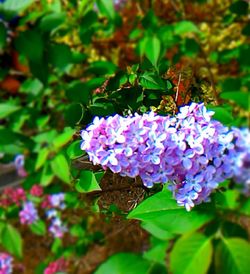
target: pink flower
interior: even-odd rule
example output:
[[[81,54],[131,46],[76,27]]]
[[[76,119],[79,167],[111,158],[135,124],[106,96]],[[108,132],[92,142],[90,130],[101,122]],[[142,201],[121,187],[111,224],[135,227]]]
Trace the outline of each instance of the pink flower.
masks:
[[[64,258],[61,258],[55,261],[50,263],[46,269],[45,268],[44,274],[54,274],[61,271],[64,272],[65,272],[65,270],[67,266],[67,264]]]
[[[42,196],[43,192],[43,187],[37,184],[33,185],[30,191],[30,194],[34,196],[38,197]]]

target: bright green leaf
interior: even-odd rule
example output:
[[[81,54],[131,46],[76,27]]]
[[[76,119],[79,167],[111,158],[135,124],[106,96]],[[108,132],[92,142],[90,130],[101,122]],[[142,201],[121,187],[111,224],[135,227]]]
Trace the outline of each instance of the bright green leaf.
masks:
[[[40,151],[39,151],[35,166],[35,170],[37,170],[43,166],[47,159],[49,155],[50,151],[47,147],[42,148]]]
[[[221,242],[218,245],[216,249],[215,256],[215,261],[216,273],[221,274],[221,273],[236,274],[248,274],[249,272],[250,250],[250,244],[245,240],[238,238],[223,238]]]
[[[250,110],[250,94],[246,92],[238,91],[231,91],[227,92],[224,92],[220,94],[220,97],[223,99],[229,100],[234,102],[246,110]]]
[[[164,189],[163,191],[156,194],[152,196],[145,200],[140,204],[133,210],[132,210],[128,216],[128,218],[132,218],[141,220],[144,222],[148,221],[155,224],[158,227],[171,233],[180,234],[196,230],[203,225],[208,222],[213,218],[213,214],[207,209],[198,210],[197,208],[191,210],[191,212],[187,212],[184,208],[177,205],[176,200],[174,200],[170,191]]]
[[[158,67],[158,63],[161,51],[161,43],[157,36],[152,36],[154,37],[147,38],[147,40],[145,46],[145,54],[146,56],[149,60],[154,66],[156,68]]]
[[[97,181],[93,172],[91,171],[85,170],[87,171],[81,171],[80,178],[78,182],[76,184],[76,190],[81,193],[96,191],[101,190],[101,189]]]
[[[6,118],[13,113],[20,109],[20,106],[12,105],[14,104],[5,103],[1,103],[0,106],[0,119]]]
[[[51,163],[51,167],[53,171],[54,174],[59,178],[66,183],[70,183],[71,179],[70,175],[70,171],[68,162],[63,154],[58,154],[52,159]]]
[[[46,226],[45,222],[40,219],[39,220],[29,226],[31,230],[34,234],[41,235],[45,235],[46,231]]]
[[[193,22],[189,21],[181,20],[183,21],[177,22],[174,26],[174,30],[175,34],[180,35],[187,34],[185,33],[195,32],[195,33],[199,32],[199,30],[195,24]]]
[[[100,266],[95,273],[96,274],[146,274],[150,268],[150,265],[148,261],[144,259],[137,255],[130,253],[120,253],[112,256],[108,258],[108,260],[102,264]]]
[[[70,159],[74,159],[78,158],[83,155],[84,155],[84,154],[83,150],[80,149],[80,145],[82,141],[81,140],[77,140],[70,144],[68,148],[67,149],[67,155],[68,155]]]
[[[69,142],[69,141],[73,139],[72,138],[75,132],[76,131],[70,128],[65,128],[63,133],[62,133],[55,137],[55,138],[52,143],[53,148],[57,149],[63,146]]]
[[[23,257],[22,256],[22,239],[20,234],[16,228],[9,224],[7,224],[3,230],[2,233],[2,244],[6,250],[15,256],[16,256],[19,258]]]
[[[178,239],[174,246],[173,250],[170,254],[170,267],[173,274],[206,274],[212,259],[212,246],[211,239],[199,233],[195,233],[190,235],[185,235]],[[228,273],[226,272],[220,272],[223,273]]]

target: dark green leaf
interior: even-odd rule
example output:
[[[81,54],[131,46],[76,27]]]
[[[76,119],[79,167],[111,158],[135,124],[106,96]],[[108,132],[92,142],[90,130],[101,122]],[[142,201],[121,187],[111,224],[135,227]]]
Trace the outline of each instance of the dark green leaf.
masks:
[[[247,15],[248,13],[248,3],[245,1],[239,0],[241,1],[237,1],[232,4],[231,4],[230,8],[229,8],[231,12],[236,14],[239,15]]]
[[[43,54],[43,41],[41,36],[38,31],[32,30],[26,30],[28,31],[21,32],[15,41],[15,45],[17,49],[20,53],[24,55],[31,61],[35,63],[41,61]],[[41,71],[41,66],[40,69]]]
[[[65,69],[65,67],[71,63],[72,59],[72,54],[69,46],[68,46],[64,44],[55,44],[50,46],[48,53],[48,61],[55,67],[59,69]]]
[[[48,32],[53,30],[60,26],[65,21],[66,17],[65,13],[50,13],[52,14],[45,15],[41,20],[39,26],[42,31],[48,31]]]
[[[174,247],[170,255],[170,266],[173,274],[206,274],[212,259],[212,246],[211,239],[203,235],[204,234],[195,233],[190,235],[185,235],[178,239],[174,246]],[[226,272],[220,272],[223,273],[228,273]]]
[[[0,21],[0,49],[4,48],[6,44],[7,35],[7,31],[5,26],[2,21],[1,23]]]
[[[165,84],[159,76],[151,72],[145,72],[140,76],[139,81],[142,87],[146,89],[160,90],[164,90],[166,88],[165,85]]]
[[[78,80],[71,82],[70,84],[66,90],[66,95],[68,98],[70,100],[77,103],[81,102],[87,105],[89,102],[90,91],[86,83],[84,83]]]

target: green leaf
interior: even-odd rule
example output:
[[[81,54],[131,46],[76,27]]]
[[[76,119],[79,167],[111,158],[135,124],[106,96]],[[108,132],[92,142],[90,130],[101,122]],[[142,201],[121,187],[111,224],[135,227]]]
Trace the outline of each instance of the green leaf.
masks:
[[[112,256],[108,258],[108,260],[102,264],[100,266],[95,273],[96,274],[108,274],[106,273],[113,274],[144,274],[149,273],[148,271],[150,267],[150,265],[148,261],[144,259],[143,260],[140,256],[130,253],[120,253]]]
[[[240,91],[230,91],[228,92],[224,92],[220,94],[220,97],[223,99],[229,100],[234,102],[246,110],[248,110],[250,107],[250,94],[246,92]]]
[[[50,184],[52,181],[54,177],[54,175],[50,166],[48,162],[45,162],[45,164],[42,171],[40,182],[42,186],[46,186]]]
[[[54,174],[64,182],[69,184],[71,180],[69,165],[64,155],[63,154],[59,154],[53,158],[51,162],[51,167]]]
[[[240,210],[240,213],[247,215],[249,215],[250,217],[250,199],[248,199],[242,206]]]
[[[46,146],[45,148],[43,148],[39,151],[35,166],[35,170],[37,170],[43,166],[47,159],[49,155],[50,151]]]
[[[237,1],[231,4],[230,8],[229,8],[231,12],[236,14],[239,15],[247,15],[248,13],[248,8],[249,4],[245,1],[239,0],[241,1]]]
[[[64,117],[67,124],[68,125],[72,127],[74,127],[80,123],[83,117],[85,112],[83,107],[81,104],[77,103],[72,103],[67,106],[64,112]]]
[[[158,227],[171,233],[180,234],[196,230],[203,225],[211,220],[213,216],[209,209],[202,208],[200,211],[197,207],[190,212],[188,212],[182,207],[178,206],[176,201],[172,197],[172,193],[165,189],[163,191],[151,196],[140,204],[133,210],[129,213],[128,218],[130,219],[132,218],[141,220],[144,222],[148,222],[153,223]]]
[[[41,92],[43,88],[43,84],[37,79],[33,79],[29,78],[26,80],[21,84],[20,91],[21,92],[27,93],[36,96]]]
[[[149,60],[154,66],[156,68],[158,67],[158,63],[161,51],[161,43],[157,36],[152,36],[154,37],[147,38],[147,40],[145,46],[145,54],[146,56]]]
[[[164,83],[159,76],[151,72],[145,72],[140,76],[139,81],[142,87],[146,89],[161,90],[165,90],[165,85]]]
[[[65,145],[71,140],[72,140],[73,135],[75,134],[75,130],[74,130],[70,128],[65,128],[63,133],[62,133],[55,137],[55,138],[52,143],[53,148],[57,149],[60,148]]]
[[[22,239],[20,234],[16,228],[9,224],[7,224],[3,230],[2,233],[2,244],[7,251],[16,256],[19,258],[22,258]]]
[[[180,35],[181,35],[192,32],[198,33],[199,31],[199,30],[196,25],[192,22],[190,21],[186,21],[185,20],[175,23],[174,28],[174,30],[175,34]]]
[[[241,274],[248,274],[249,272],[250,247],[250,244],[246,241],[242,239],[238,238],[223,238],[221,242],[218,245],[216,249],[215,256],[215,263],[216,273]]]
[[[34,63],[39,62],[42,60],[43,54],[43,40],[41,36],[38,32],[33,29],[34,30],[28,30],[20,33],[18,37],[16,38],[15,42],[15,46],[18,51],[19,52],[24,55],[31,61]],[[40,68],[40,73],[41,71],[41,66]]]
[[[115,11],[114,7],[113,2],[112,0],[97,0],[97,4],[99,9],[100,9],[101,13],[102,13],[108,17],[109,18],[113,20],[115,19]]]
[[[217,207],[221,208],[232,209],[232,210],[237,208],[238,204],[238,199],[240,194],[238,190],[232,190],[228,189],[227,191],[223,192],[219,192],[215,193],[214,198],[215,196],[215,202]]]
[[[48,54],[48,59],[51,64],[55,67],[62,70],[66,68],[72,61],[72,54],[69,46],[68,46],[64,44],[54,44],[49,47]]]
[[[1,103],[0,106],[0,119],[6,118],[13,113],[19,110],[20,108],[20,106],[12,105],[14,104],[5,103]]]
[[[81,103],[80,102],[86,105],[88,105],[90,97],[90,91],[91,91],[86,84],[78,80],[76,80],[69,84],[66,90],[66,95],[68,98],[70,100],[77,103]]]
[[[3,11],[9,16],[12,16],[22,11],[31,5],[34,1],[35,0],[6,0],[5,2],[0,4],[0,11],[4,10]]]
[[[0,21],[0,49],[4,48],[6,44],[7,35],[7,31],[5,26],[2,21],[1,23]]]
[[[39,26],[42,31],[49,32],[55,29],[61,25],[62,24],[63,24],[66,18],[66,17],[65,13],[50,13],[52,14],[45,15],[41,20]]]
[[[211,239],[202,234],[195,233],[190,235],[185,235],[178,239],[174,246],[173,250],[170,254],[170,263],[171,273],[176,274],[203,274],[207,273],[208,268],[211,263],[212,257],[212,246]],[[228,273],[226,272],[220,272],[223,273]]]
[[[83,149],[82,151],[80,148],[80,146],[82,142],[81,140],[78,140],[71,143],[67,149],[67,154],[69,157],[69,158],[73,160],[74,159],[78,158],[83,155],[84,155]]]
[[[167,254],[166,253],[169,246],[169,242],[167,241],[161,241],[155,245],[143,254],[143,258],[144,258],[150,261],[161,264],[165,266],[165,262]]]
[[[226,106],[207,106],[208,109],[213,111],[216,113],[213,115],[213,119],[217,120],[221,122],[226,125],[227,125],[233,122],[233,120],[234,120],[232,115],[231,110],[229,110],[228,106],[224,105]]]
[[[31,230],[34,234],[41,235],[45,235],[46,233],[46,225],[44,221],[40,220],[37,221],[29,226]]]
[[[101,190],[100,186],[99,185],[93,172],[91,171],[81,171],[80,178],[78,182],[77,182],[75,187],[78,192],[83,193],[95,191]]]
[[[157,238],[163,240],[171,239],[175,237],[175,235],[174,235],[168,231],[165,230],[158,226],[153,223],[155,222],[146,221],[141,223],[141,227],[147,231],[152,235]]]
[[[98,76],[111,75],[116,72],[117,67],[112,62],[104,61],[96,61],[91,63],[87,71],[87,72],[92,73]]]

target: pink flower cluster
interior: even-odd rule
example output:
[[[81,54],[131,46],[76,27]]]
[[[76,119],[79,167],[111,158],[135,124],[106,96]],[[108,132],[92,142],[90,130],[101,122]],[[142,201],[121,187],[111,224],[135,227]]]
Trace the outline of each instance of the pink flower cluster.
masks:
[[[50,263],[44,271],[44,274],[55,274],[59,272],[61,272],[65,273],[67,267],[67,263],[64,258],[61,258],[55,261]]]
[[[20,187],[14,188],[8,187],[3,190],[3,191],[0,198],[0,206],[3,207],[7,207],[13,205],[15,205],[20,206],[22,202],[26,201],[27,198],[24,189]]]

